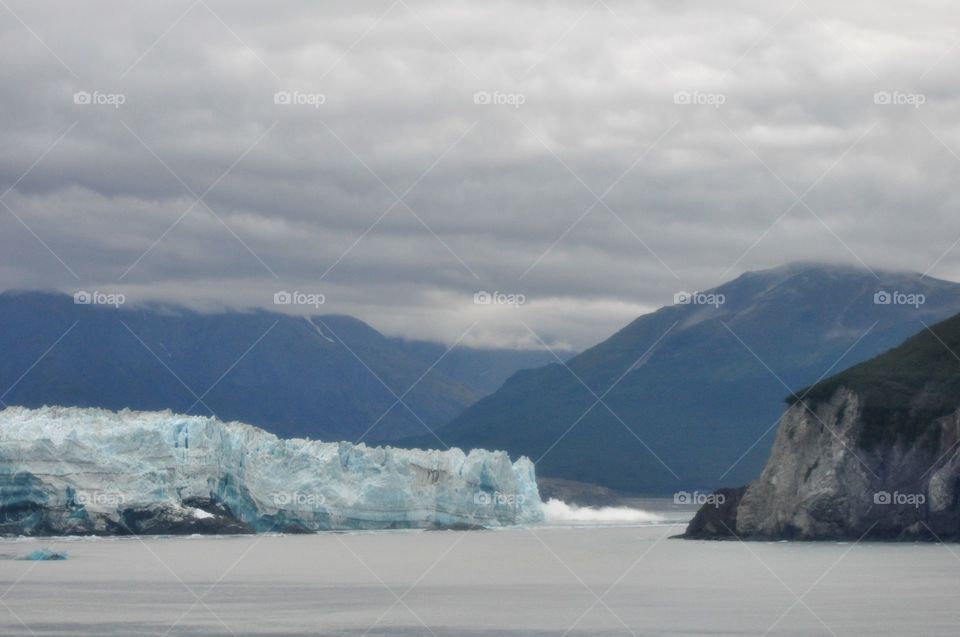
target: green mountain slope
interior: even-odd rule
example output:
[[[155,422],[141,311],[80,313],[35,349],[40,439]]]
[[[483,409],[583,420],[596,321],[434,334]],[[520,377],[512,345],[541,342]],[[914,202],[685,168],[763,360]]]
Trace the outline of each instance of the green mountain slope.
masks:
[[[960,316],[955,316],[923,330],[899,346],[868,361],[859,364],[798,393],[809,407],[827,400],[841,387],[851,389],[860,396],[863,422],[860,444],[868,448],[900,442],[911,442],[926,432],[937,418],[950,414],[960,405]],[[790,396],[787,404],[794,404],[798,397]]]

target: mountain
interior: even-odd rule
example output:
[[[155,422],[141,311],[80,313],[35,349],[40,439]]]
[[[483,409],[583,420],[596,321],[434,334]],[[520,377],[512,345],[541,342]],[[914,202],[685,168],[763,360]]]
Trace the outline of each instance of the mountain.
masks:
[[[454,349],[449,355],[463,362],[456,378],[441,371],[445,360],[430,368],[447,348],[438,344],[423,344],[416,354],[397,339],[389,339],[358,319],[333,315],[304,318],[260,311],[204,314],[173,307],[118,307],[75,304],[72,296],[37,292],[7,292],[0,295],[0,403],[38,408],[44,404],[114,409],[163,410],[241,420],[283,436],[298,436],[332,440],[383,440],[439,428],[488,391],[491,384],[515,371],[526,359],[511,352]]]
[[[444,356],[447,347],[440,343],[427,341],[390,338],[391,342],[411,356],[428,366],[439,360],[435,368],[448,377],[465,385],[480,396],[485,396],[491,394],[501,387],[504,382],[518,370],[537,368],[556,361],[558,356],[561,360],[568,360],[573,354],[565,351],[554,354],[545,350],[482,349],[463,346],[457,346]]]
[[[722,507],[704,505],[689,526],[688,537],[739,537],[765,539],[895,539],[960,540],[960,357],[960,315],[921,331],[899,347],[814,385],[789,399],[771,455],[760,477],[745,488],[721,491]]]
[[[728,483],[746,483],[761,471],[782,406],[782,395],[893,347],[924,327],[960,311],[960,285],[910,273],[880,272],[876,275],[856,268],[811,264],[795,264],[770,270],[751,272],[719,287],[638,318],[605,341],[570,359],[565,366],[558,363],[516,373],[495,393],[473,404],[440,433],[446,445],[499,449],[534,458],[539,475],[594,483],[634,493],[667,493]],[[431,441],[419,436],[404,444],[425,445]]]

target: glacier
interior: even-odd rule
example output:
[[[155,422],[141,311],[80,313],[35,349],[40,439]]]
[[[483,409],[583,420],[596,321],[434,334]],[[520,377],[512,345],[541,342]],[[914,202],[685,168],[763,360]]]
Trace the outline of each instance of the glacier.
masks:
[[[0,411],[0,535],[111,535],[196,533],[311,532],[329,530],[493,527],[539,523],[545,519],[532,462],[523,456],[514,463],[503,451],[417,450],[280,438],[252,425],[163,412],[110,411],[90,408],[48,407],[33,409],[12,406]]]

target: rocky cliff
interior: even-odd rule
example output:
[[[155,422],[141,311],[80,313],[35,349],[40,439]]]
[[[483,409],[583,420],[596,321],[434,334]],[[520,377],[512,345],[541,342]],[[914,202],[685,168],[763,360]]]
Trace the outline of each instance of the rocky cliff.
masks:
[[[723,507],[706,504],[687,528],[687,538],[823,539],[960,540],[960,363],[953,353],[960,350],[960,318],[956,317],[925,331],[893,350],[793,396],[781,420],[775,443],[761,476],[742,490],[724,490]]]

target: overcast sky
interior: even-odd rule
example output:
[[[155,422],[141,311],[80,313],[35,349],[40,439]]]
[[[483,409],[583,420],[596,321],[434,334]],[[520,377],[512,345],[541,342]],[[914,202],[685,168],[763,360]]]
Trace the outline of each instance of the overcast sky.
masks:
[[[830,260],[960,279],[958,183],[960,172],[960,10],[953,2],[616,2],[478,2],[405,0],[370,2],[37,2],[5,0],[0,5],[0,288],[124,291],[131,302],[158,299],[209,307],[270,307],[278,290],[324,294],[323,312],[357,315],[385,333],[450,341],[479,345],[537,346],[539,337],[554,346],[583,348],[606,337],[638,314],[672,302],[675,291],[710,288],[743,272],[796,260]],[[478,290],[525,295],[522,306],[474,304]]]

